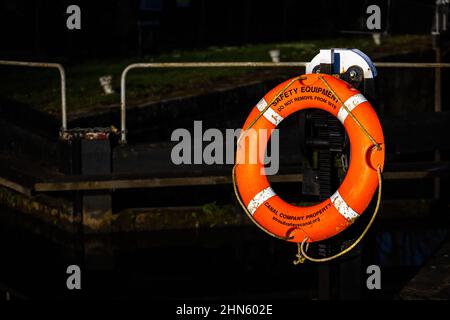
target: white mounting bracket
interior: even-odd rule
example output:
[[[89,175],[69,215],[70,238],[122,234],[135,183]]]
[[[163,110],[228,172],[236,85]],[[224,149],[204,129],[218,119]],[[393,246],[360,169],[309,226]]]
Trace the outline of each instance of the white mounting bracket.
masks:
[[[335,48],[331,49],[321,49],[319,53],[306,65],[306,73],[319,73],[321,64],[331,65],[331,74],[343,74],[353,67],[358,67],[362,69],[364,79],[373,79],[378,75],[374,64],[369,57],[358,49],[350,49]]]

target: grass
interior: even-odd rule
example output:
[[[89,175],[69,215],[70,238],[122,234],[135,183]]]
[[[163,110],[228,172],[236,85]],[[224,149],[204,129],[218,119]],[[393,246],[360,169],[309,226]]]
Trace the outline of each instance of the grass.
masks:
[[[383,38],[381,46],[374,45],[371,37],[357,37],[320,40],[310,40],[288,43],[260,44],[235,47],[211,47],[200,50],[187,50],[167,52],[158,56],[149,56],[138,59],[110,59],[98,61],[92,60],[66,65],[67,87],[67,102],[69,116],[77,113],[95,109],[96,110],[118,104],[120,100],[120,74],[128,64],[136,62],[174,62],[227,61],[270,61],[268,51],[272,49],[280,49],[282,61],[309,61],[321,48],[340,47],[358,48],[374,59],[383,55],[407,53],[430,49],[430,40],[428,36],[403,35]],[[210,90],[219,85],[238,84],[247,82],[252,79],[268,78],[277,75],[291,75],[304,70],[258,69],[184,69],[132,70],[127,77],[127,95],[129,106],[185,94],[197,94]],[[0,67],[0,77],[2,84],[0,88],[0,97],[19,102],[56,116],[60,114],[59,76],[57,70]],[[104,75],[112,75],[115,93],[111,95],[104,95],[98,79]]]

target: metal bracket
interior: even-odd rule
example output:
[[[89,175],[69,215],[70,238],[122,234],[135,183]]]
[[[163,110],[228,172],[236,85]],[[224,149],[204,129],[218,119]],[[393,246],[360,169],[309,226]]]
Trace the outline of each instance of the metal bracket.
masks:
[[[377,76],[377,71],[374,64],[368,56],[358,49],[349,49],[334,48],[330,49],[321,49],[319,53],[310,62],[306,64],[306,73],[316,73],[320,72],[320,64],[327,64],[332,66],[332,74],[342,75],[352,70],[352,67],[359,67],[362,71],[362,78],[367,79],[372,79]]]
[[[374,79],[377,75],[377,71],[373,62],[368,56],[358,49],[349,49],[333,48],[331,49],[322,49],[310,62],[306,64],[306,73],[325,73],[337,76],[359,90],[370,99],[375,98]]]

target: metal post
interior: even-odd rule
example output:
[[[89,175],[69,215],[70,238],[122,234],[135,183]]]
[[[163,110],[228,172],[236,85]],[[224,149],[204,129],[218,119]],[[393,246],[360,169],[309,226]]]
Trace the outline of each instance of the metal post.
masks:
[[[54,68],[58,69],[60,75],[61,87],[61,130],[66,132],[67,128],[67,123],[66,90],[66,79],[64,67],[60,64],[56,63],[32,62],[16,61],[12,61],[0,60],[0,65],[18,66],[27,67],[50,68]]]
[[[441,69],[436,67],[435,72],[435,76],[434,83],[435,81],[434,96],[434,112],[442,112],[441,97]],[[441,182],[439,176],[434,179],[434,199],[437,200],[440,198],[440,190]],[[436,59],[436,63],[441,63],[441,49],[439,46],[435,48]],[[440,149],[435,149],[434,160],[438,163],[441,159]]]

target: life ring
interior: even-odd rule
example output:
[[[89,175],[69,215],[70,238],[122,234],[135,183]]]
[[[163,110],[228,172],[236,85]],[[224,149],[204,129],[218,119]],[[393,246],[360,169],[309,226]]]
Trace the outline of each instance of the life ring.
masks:
[[[285,81],[266,94],[253,109],[245,122],[236,152],[236,163],[232,173],[237,185],[236,194],[245,206],[250,218],[268,233],[291,242],[316,242],[332,237],[347,228],[362,214],[369,204],[378,186],[378,170],[383,171],[385,152],[384,138],[381,125],[376,113],[365,97],[348,83],[333,76],[322,74],[308,74]],[[350,163],[344,179],[336,192],[328,199],[316,205],[301,207],[287,203],[277,196],[271,187],[265,174],[263,161],[256,156],[256,162],[247,161],[251,157],[252,148],[247,148],[249,129],[261,139],[260,134],[262,128],[268,130],[267,137],[270,137],[271,131],[285,118],[297,111],[312,108],[317,108],[328,112],[339,119],[348,134],[350,142]],[[240,164],[237,159],[248,159]]]

